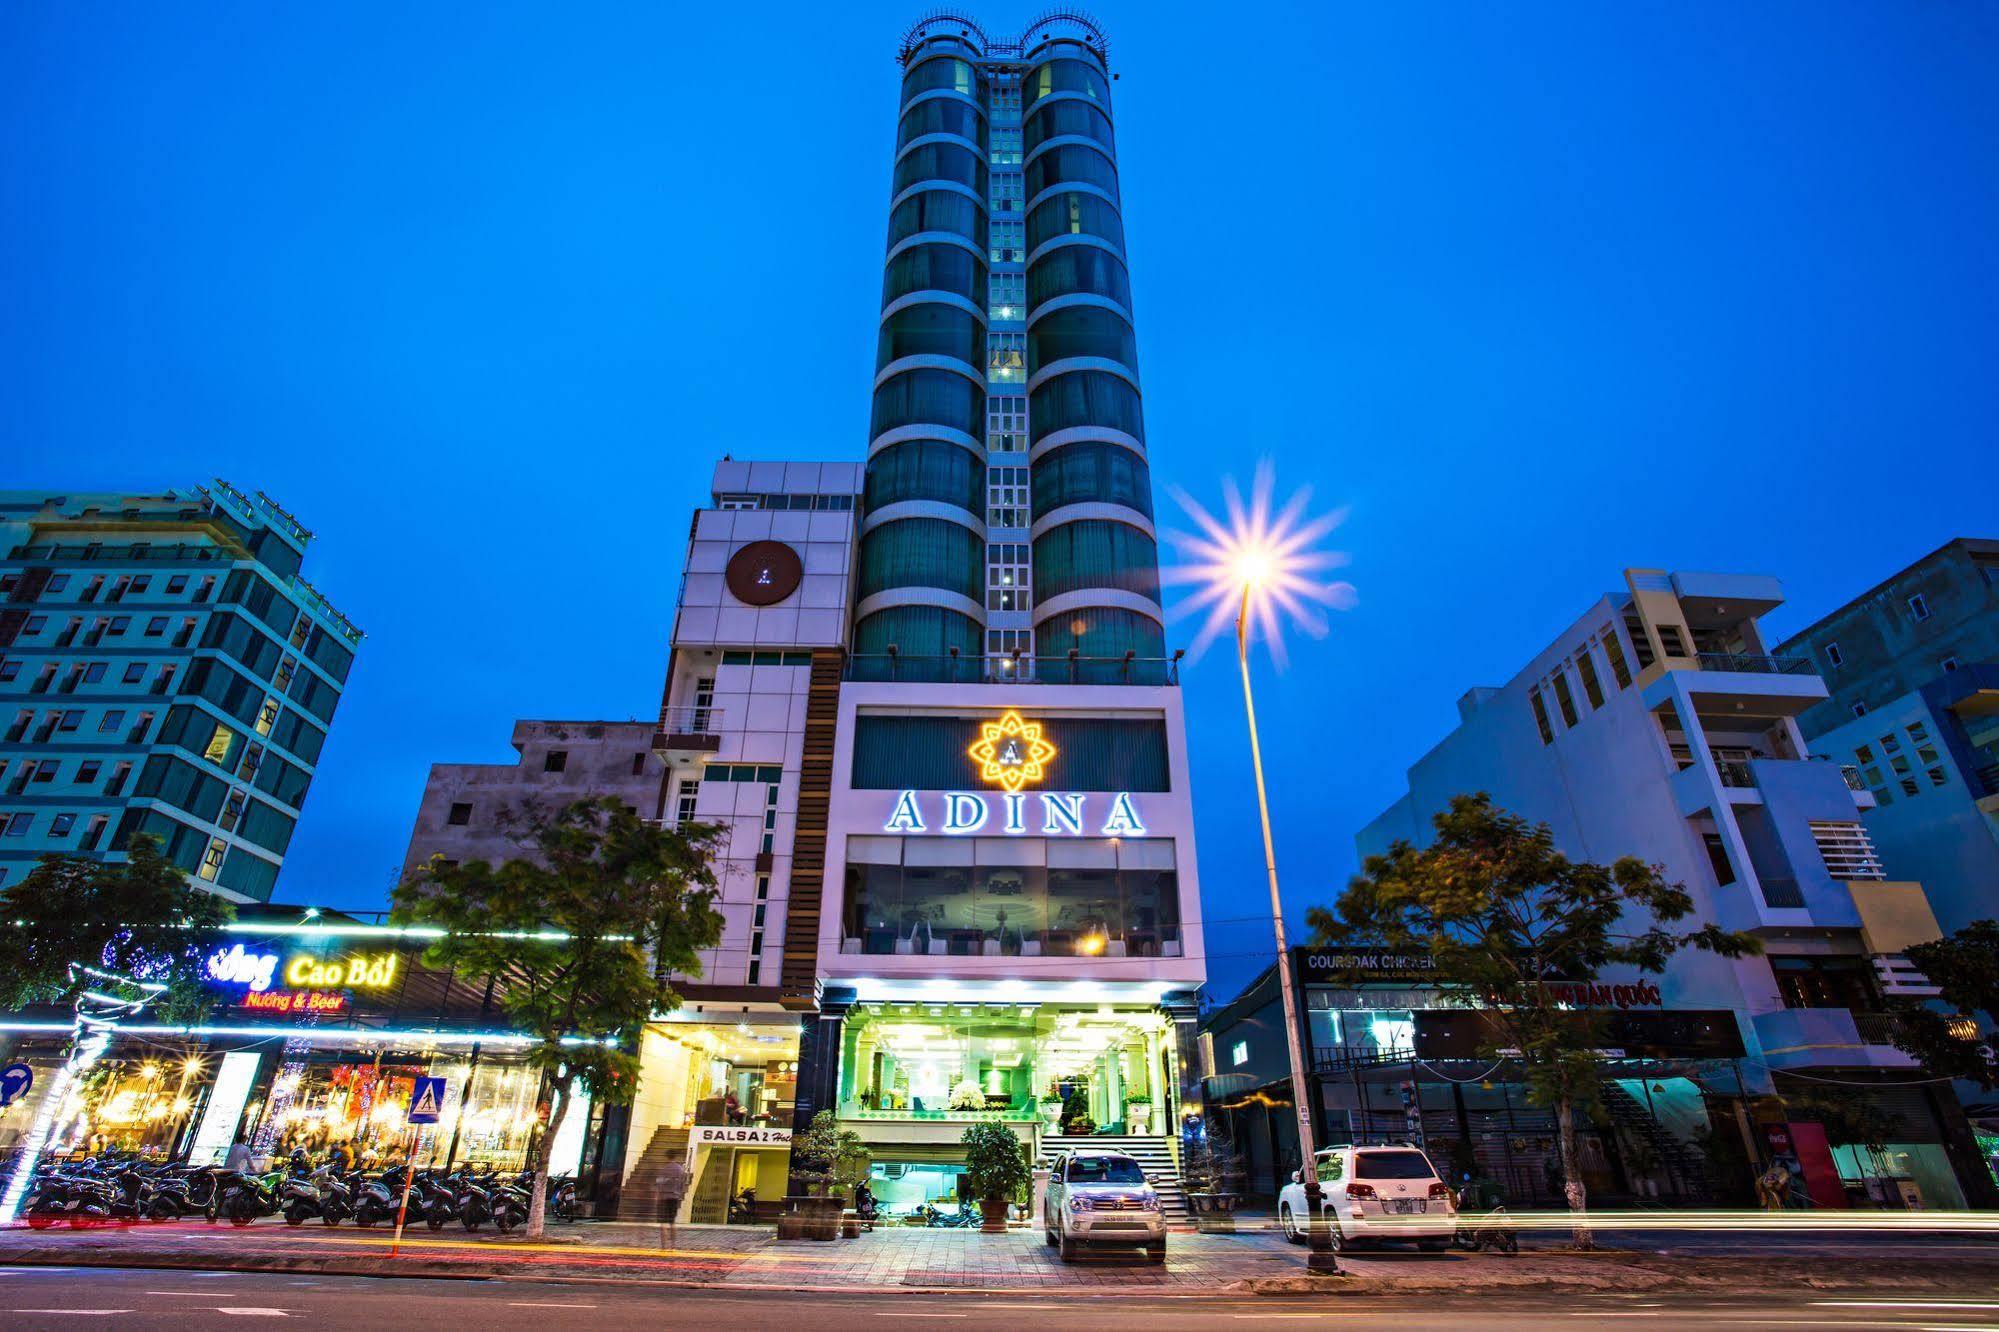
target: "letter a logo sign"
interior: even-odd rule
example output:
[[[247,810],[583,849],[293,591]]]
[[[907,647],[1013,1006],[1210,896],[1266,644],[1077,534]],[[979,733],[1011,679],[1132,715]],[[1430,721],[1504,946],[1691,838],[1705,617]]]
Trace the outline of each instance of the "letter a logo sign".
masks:
[[[408,1116],[409,1122],[413,1124],[434,1124],[439,1120],[446,1094],[445,1079],[441,1078],[425,1077],[416,1079]]]

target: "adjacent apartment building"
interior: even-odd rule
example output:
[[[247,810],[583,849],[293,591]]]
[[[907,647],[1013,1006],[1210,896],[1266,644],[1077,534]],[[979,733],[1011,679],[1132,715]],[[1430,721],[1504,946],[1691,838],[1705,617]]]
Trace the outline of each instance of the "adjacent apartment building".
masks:
[[[1751,1118],[1755,1155],[1792,1158],[1819,1203],[1836,1205],[1865,1193],[1882,1202],[1917,1194],[1928,1207],[1995,1200],[1966,1118],[1948,1088],[1929,1083],[1890,1041],[1885,999],[1934,993],[1900,954],[1939,931],[1922,884],[1878,853],[1863,821],[1878,799],[1858,765],[1814,753],[1799,722],[1831,694],[1810,660],[1770,651],[1758,622],[1782,601],[1777,581],[1763,577],[1629,569],[1623,589],[1598,601],[1502,687],[1472,689],[1459,701],[1460,726],[1409,769],[1409,791],[1358,835],[1362,855],[1384,851],[1395,841],[1427,842],[1432,818],[1457,793],[1487,791],[1501,806],[1548,825],[1563,852],[1603,863],[1629,854],[1657,864],[1692,893],[1699,917],[1760,936],[1766,955],[1736,960],[1686,952],[1644,988],[1635,976],[1597,978],[1623,987],[1615,1005],[1698,1019],[1636,1026],[1617,1016],[1628,1055],[1644,1054],[1628,1092],[1684,1143],[1700,1128]],[[1430,1081],[1407,1056],[1450,1057],[1451,1019],[1401,1011],[1383,1015],[1351,996],[1313,1032],[1343,1074],[1321,1090],[1334,1114],[1373,1131],[1367,1069],[1384,1081]],[[1896,1135],[1882,1154],[1833,1139],[1803,1108],[1830,1084],[1893,1115]],[[1408,1005],[1411,985],[1405,977],[1381,991]],[[1609,1159],[1602,1184],[1632,1184]]]
[[[153,494],[0,492],[0,848],[0,884],[15,881],[50,851],[119,860],[135,833],[158,837],[168,857],[207,889],[239,902],[269,900],[363,634],[304,578],[302,569],[312,533],[262,492],[250,496],[219,480],[210,485]]]
[[[1799,716],[1800,729],[1816,750],[1856,767],[1876,802],[1864,824],[1886,863],[1922,880],[1943,930],[1955,931],[1976,920],[1999,918],[1999,541],[1960,538],[1950,542],[1783,642],[1778,651],[1810,660],[1827,683],[1828,697]]]

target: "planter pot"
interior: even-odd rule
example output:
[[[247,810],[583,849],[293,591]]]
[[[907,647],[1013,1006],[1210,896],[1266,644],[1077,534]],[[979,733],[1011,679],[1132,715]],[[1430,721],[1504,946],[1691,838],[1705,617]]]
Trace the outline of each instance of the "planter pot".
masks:
[[[1005,1199],[986,1199],[981,1201],[981,1232],[991,1234],[1002,1234],[1006,1231],[1009,1206]]]
[[[778,1219],[778,1238],[831,1241],[839,1239],[843,1206],[841,1199],[835,1198],[789,1195],[784,1199],[785,1209]]]
[[[1152,1114],[1151,1103],[1142,1101],[1130,1101],[1125,1104],[1127,1133],[1142,1134],[1151,1132],[1152,1127],[1151,1120]]]
[[[1235,1213],[1240,1202],[1240,1195],[1227,1192],[1214,1193],[1190,1193],[1185,1196],[1199,1233],[1235,1233]]]

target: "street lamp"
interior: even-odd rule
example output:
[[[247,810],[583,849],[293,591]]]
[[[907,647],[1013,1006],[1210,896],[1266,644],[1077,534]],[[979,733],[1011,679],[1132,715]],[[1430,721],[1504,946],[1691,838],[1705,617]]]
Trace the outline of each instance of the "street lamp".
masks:
[[[1276,964],[1298,1130],[1307,1216],[1308,1272],[1337,1275],[1341,1272],[1326,1224],[1317,1169],[1311,1098],[1301,1036],[1302,1024],[1288,948],[1253,695],[1248,648],[1253,625],[1262,627],[1274,658],[1283,661],[1281,627],[1286,618],[1317,636],[1326,630],[1316,605],[1341,607],[1352,603],[1353,590],[1347,583],[1317,581],[1316,574],[1344,562],[1335,552],[1312,550],[1314,543],[1339,524],[1339,513],[1308,520],[1303,517],[1310,491],[1301,491],[1280,509],[1272,508],[1273,474],[1267,464],[1259,468],[1250,501],[1246,506],[1232,484],[1225,489],[1230,519],[1225,526],[1182,493],[1175,494],[1205,534],[1172,538],[1195,562],[1174,577],[1200,584],[1189,605],[1209,607],[1208,620],[1193,649],[1198,654],[1233,615],[1275,936]]]

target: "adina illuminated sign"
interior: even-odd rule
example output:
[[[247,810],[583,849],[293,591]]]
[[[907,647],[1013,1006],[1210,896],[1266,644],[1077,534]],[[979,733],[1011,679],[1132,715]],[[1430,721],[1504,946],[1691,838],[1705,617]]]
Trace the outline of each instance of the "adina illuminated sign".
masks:
[[[1043,737],[1041,723],[1024,721],[1017,711],[1008,709],[997,722],[982,722],[980,738],[967,749],[967,756],[979,765],[981,779],[1004,788],[1008,793],[1018,793],[1027,783],[1038,783],[1045,778],[1047,765],[1057,754],[1057,748]]]
[[[1008,835],[1129,837],[1146,835],[1147,831],[1131,793],[1119,792],[1107,796],[1109,804],[1099,821],[1085,792],[1039,793],[1030,798],[1026,793],[1009,793],[996,797],[1000,804],[996,823],[991,796],[972,792],[943,792],[938,798],[941,806],[932,810],[936,829],[948,835],[968,835],[987,829]],[[916,790],[901,791],[883,830],[889,833],[927,833],[933,824],[926,821]]]

